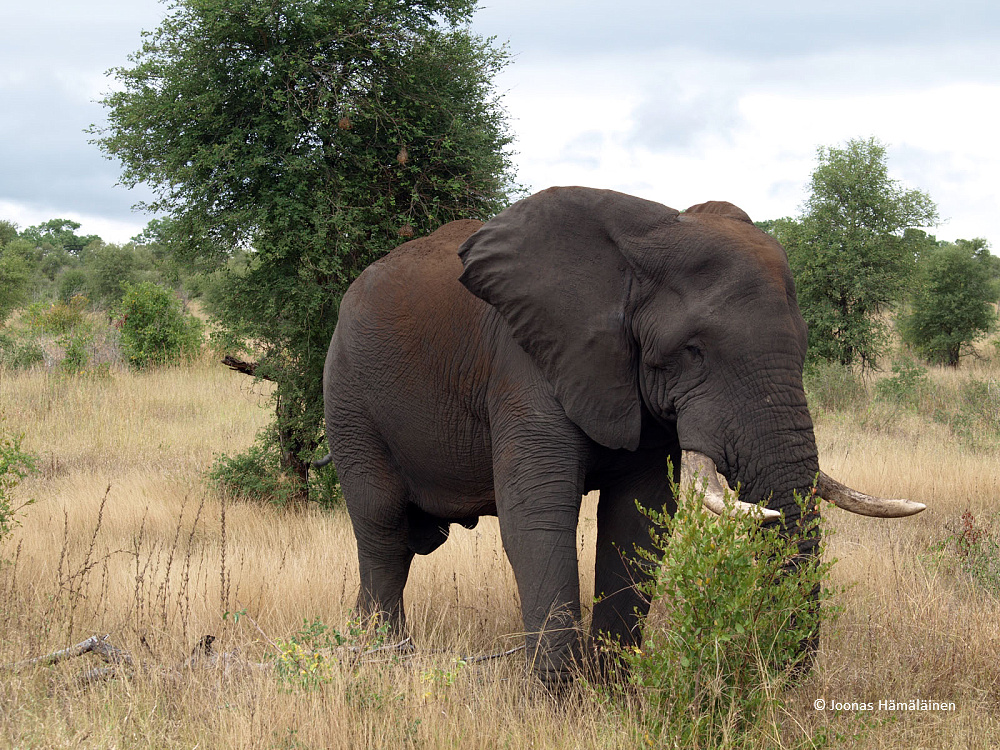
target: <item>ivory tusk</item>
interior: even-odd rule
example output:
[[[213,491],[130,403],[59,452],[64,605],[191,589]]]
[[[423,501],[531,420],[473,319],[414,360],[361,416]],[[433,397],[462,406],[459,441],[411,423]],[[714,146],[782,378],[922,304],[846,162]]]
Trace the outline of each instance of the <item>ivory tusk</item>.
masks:
[[[762,519],[775,519],[780,517],[780,513],[768,508],[734,499],[728,508],[725,503],[723,489],[718,480],[716,465],[712,459],[701,453],[693,451],[683,451],[681,465],[681,486],[686,487],[691,484],[704,489],[704,505],[716,515],[731,514],[747,514]]]
[[[817,495],[845,510],[861,515],[885,518],[892,518],[909,516],[923,511],[926,507],[923,503],[902,499],[893,499],[871,496],[855,490],[833,479],[821,471],[817,485]]]

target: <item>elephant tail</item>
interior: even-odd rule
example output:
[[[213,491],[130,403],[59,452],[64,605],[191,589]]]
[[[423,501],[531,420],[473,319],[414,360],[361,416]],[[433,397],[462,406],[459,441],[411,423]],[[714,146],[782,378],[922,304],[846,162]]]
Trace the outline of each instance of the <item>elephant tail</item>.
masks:
[[[315,461],[310,464],[311,468],[321,468],[331,463],[332,459],[332,455],[329,453],[323,457]]]

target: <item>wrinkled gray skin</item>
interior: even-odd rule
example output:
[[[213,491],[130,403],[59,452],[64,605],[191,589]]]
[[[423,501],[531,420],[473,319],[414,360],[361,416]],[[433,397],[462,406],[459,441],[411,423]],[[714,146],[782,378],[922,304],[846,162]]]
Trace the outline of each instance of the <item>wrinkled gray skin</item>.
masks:
[[[634,505],[675,508],[668,484],[667,459],[679,468],[681,448],[710,456],[732,486],[742,485],[741,499],[785,511],[789,523],[799,518],[792,493],[809,491],[818,469],[817,451],[801,377],[807,337],[784,250],[732,204],[711,201],[682,212],[616,192],[579,188],[551,188],[517,203],[485,225],[472,221],[453,222],[427,237],[408,242],[368,268],[345,294],[327,359],[324,380],[327,435],[357,539],[361,580],[359,612],[382,612],[404,632],[403,592],[413,554],[428,554],[445,542],[451,522],[472,527],[481,515],[498,515],[505,550],[517,579],[530,662],[546,683],[564,680],[581,654],[579,582],[576,535],[582,493],[600,490],[592,634],[636,645],[649,603],[632,584],[643,575],[630,561],[636,545],[649,544],[647,521]],[[800,540],[800,549],[810,553],[816,540]]]

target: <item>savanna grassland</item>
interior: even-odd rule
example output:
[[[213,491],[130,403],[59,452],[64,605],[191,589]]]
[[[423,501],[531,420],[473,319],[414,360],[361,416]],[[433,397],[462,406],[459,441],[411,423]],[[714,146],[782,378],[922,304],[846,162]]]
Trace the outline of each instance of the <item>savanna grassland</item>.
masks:
[[[87,670],[108,666],[92,655],[3,671],[0,677],[0,746],[21,748],[377,748],[381,747],[634,748],[655,743],[625,712],[582,683],[556,702],[525,677],[522,654],[464,664],[459,657],[500,653],[519,645],[520,617],[513,577],[503,555],[494,518],[471,530],[457,528],[441,550],[415,562],[406,593],[415,653],[339,651],[321,663],[307,646],[379,644],[378,633],[361,638],[350,623],[357,582],[354,540],[345,511],[286,511],[220,497],[203,476],[216,454],[245,450],[270,415],[266,391],[218,364],[204,360],[188,366],[137,373],[113,369],[93,376],[0,370],[0,406],[6,431],[25,432],[22,448],[39,456],[39,473],[17,487],[17,499],[35,499],[0,552],[0,664],[9,665],[104,634],[134,657],[134,669],[113,679],[88,679]],[[1000,545],[1000,355],[952,370],[882,374],[889,386],[821,372],[810,390],[823,469],[865,491],[923,501],[929,509],[908,520],[873,520],[827,509],[839,618],[823,630],[817,667],[804,681],[784,693],[785,708],[749,742],[758,747],[807,747],[824,738],[828,745],[865,748],[982,748],[1000,746]],[[595,498],[586,498],[579,528],[584,601],[591,599]],[[879,701],[951,701],[955,710],[888,710]],[[204,635],[214,635],[215,662],[190,658]],[[874,703],[874,710],[832,709],[834,703]]]

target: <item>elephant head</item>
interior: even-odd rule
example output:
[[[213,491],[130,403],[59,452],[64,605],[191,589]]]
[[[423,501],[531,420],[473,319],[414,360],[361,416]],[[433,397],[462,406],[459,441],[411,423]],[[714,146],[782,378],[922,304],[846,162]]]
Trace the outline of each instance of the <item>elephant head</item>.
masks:
[[[682,450],[702,461],[703,475],[719,471],[750,505],[785,512],[786,523],[794,523],[800,514],[792,493],[809,493],[820,475],[819,493],[851,510],[872,515],[907,515],[924,509],[918,502],[878,500],[845,488],[820,474],[815,439],[802,381],[807,336],[786,254],[775,240],[755,227],[745,212],[726,202],[708,202],[680,212],[662,205],[611,191],[582,188],[551,188],[513,205],[468,239],[459,251],[465,267],[461,283],[500,312],[517,341],[546,376],[568,417],[595,442],[610,448],[636,449],[645,413],[676,435]],[[813,546],[803,539],[803,552]]]

